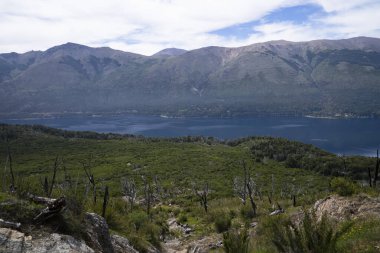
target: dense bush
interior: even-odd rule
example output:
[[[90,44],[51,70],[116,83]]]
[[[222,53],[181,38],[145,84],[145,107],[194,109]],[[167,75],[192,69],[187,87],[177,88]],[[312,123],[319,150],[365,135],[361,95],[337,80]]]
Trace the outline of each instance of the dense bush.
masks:
[[[177,221],[180,223],[186,223],[188,220],[188,218],[186,214],[182,213],[181,213],[178,218]]]
[[[247,219],[249,220],[255,217],[255,215],[251,207],[247,204],[243,206],[242,206],[240,210],[240,215],[241,215],[243,219]]]
[[[335,226],[328,218],[326,214],[320,219],[318,219],[313,211],[310,215],[308,212],[304,212],[304,217],[301,223],[297,225],[291,222],[290,219],[283,221],[276,219],[275,218],[271,224],[271,228],[273,232],[273,242],[278,251],[284,253],[338,253],[337,245],[338,239],[342,237],[346,233],[347,233],[352,225],[352,223],[346,223],[338,229]]]
[[[236,230],[232,230],[224,233],[223,236],[223,241],[224,251],[227,253],[248,253],[249,251],[249,239],[250,241],[248,230],[244,229],[240,231]]]
[[[137,231],[145,224],[143,223],[147,223],[149,220],[148,216],[145,212],[141,211],[134,211],[129,214],[129,219],[131,224],[135,229]]]
[[[331,190],[335,192],[341,196],[350,196],[356,193],[358,187],[355,182],[352,181],[348,179],[340,177],[338,177],[332,179],[330,184],[331,186]]]
[[[231,226],[231,217],[227,215],[221,215],[217,217],[216,218],[214,223],[215,227],[215,228],[218,233],[221,233],[229,230]]]

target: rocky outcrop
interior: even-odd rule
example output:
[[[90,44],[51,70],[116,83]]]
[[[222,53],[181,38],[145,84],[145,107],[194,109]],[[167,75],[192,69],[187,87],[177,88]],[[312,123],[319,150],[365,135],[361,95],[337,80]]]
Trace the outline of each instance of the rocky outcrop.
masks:
[[[94,252],[102,252],[113,253],[114,251],[112,244],[108,226],[104,218],[94,213],[86,213],[85,217],[86,227],[86,240],[90,247],[96,251]]]
[[[335,196],[330,196],[315,203],[314,208],[316,212],[317,217],[320,218],[325,212],[330,217],[336,220],[353,219],[359,218],[374,217],[380,218],[380,198],[373,198],[366,196],[345,197]]]
[[[95,252],[82,241],[77,240],[69,235],[64,235],[53,233],[46,237],[40,238],[32,241],[32,236],[27,236],[23,233],[18,231],[7,228],[0,228],[0,252],[5,253],[93,253]]]
[[[86,231],[86,242],[79,240],[68,235],[57,234],[57,233],[48,234],[34,238],[14,229],[8,228],[0,228],[0,252],[3,253],[138,253],[138,251],[134,249],[126,238],[115,235],[110,236],[108,226],[104,218],[94,213],[88,213],[85,215]],[[158,253],[157,249],[152,247],[146,252]]]
[[[138,251],[133,248],[130,244],[127,238],[116,235],[112,235],[111,238],[112,245],[115,253],[138,253]]]

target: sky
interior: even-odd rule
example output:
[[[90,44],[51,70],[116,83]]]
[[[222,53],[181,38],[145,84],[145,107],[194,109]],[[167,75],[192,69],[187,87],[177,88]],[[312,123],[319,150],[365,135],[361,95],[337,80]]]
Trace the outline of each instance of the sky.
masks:
[[[380,0],[101,0],[0,0],[0,53],[15,52],[21,53],[33,50],[45,50],[53,46],[71,42],[96,47],[108,46],[115,49],[147,55],[153,54],[165,48],[180,48],[188,50],[209,46],[237,47],[272,40],[307,41],[317,39],[341,39],[361,36],[380,37]]]

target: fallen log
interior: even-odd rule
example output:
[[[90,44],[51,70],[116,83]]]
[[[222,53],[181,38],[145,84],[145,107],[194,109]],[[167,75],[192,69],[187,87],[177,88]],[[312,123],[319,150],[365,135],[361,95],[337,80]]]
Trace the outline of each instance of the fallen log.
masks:
[[[284,211],[283,209],[278,209],[274,211],[269,214],[271,216],[278,215],[285,212]]]
[[[57,200],[57,199],[50,198],[38,196],[35,195],[30,193],[27,193],[27,197],[33,201],[34,202],[38,204],[42,204],[47,205],[51,204]]]
[[[285,211],[277,202],[277,207],[279,208],[275,210],[269,214],[270,216],[277,215],[278,215],[285,212]]]
[[[12,222],[3,220],[4,219],[0,219],[0,227],[7,228],[17,229],[21,227],[21,223]]]
[[[34,219],[34,221],[41,222],[50,218],[65,210],[66,206],[66,201],[64,197],[61,197],[46,205],[48,206],[40,212]]]

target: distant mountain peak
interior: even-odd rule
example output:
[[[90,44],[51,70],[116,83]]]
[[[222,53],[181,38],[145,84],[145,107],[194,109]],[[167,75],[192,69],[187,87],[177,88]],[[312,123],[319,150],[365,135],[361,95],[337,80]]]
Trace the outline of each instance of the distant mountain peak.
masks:
[[[162,57],[167,57],[178,56],[183,54],[187,52],[187,51],[183,49],[173,48],[167,48],[160,51],[153,55],[151,56]]]
[[[69,42],[66,43],[61,45],[59,45],[55,46],[45,51],[47,53],[52,53],[63,50],[64,51],[76,51],[88,49],[92,49],[90,47],[83,45],[75,43]]]

